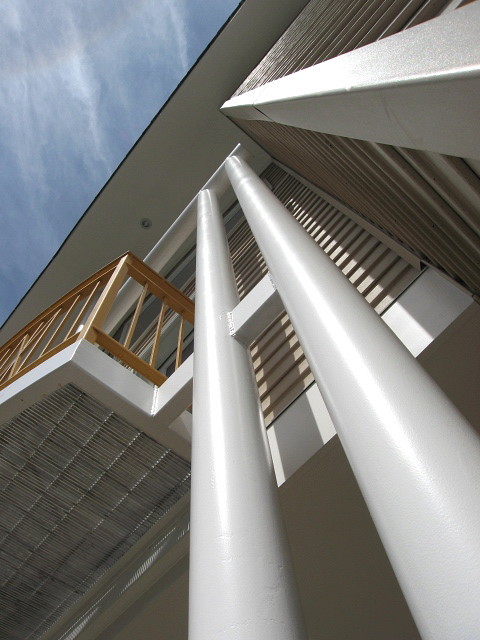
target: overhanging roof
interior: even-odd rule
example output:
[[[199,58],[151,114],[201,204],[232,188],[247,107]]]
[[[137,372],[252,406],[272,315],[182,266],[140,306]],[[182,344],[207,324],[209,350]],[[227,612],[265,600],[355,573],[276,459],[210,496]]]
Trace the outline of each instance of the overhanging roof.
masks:
[[[279,3],[274,0],[246,0],[222,30],[158,114],[94,201],[63,245],[0,330],[0,342],[4,342],[43,309],[88,275],[127,250],[143,257],[147,253],[233,148],[239,141],[254,154],[256,169],[265,167],[269,156],[220,112],[219,108],[231,95],[305,4],[306,0],[291,0]],[[147,230],[142,228],[139,221],[144,217],[151,218],[153,225]]]

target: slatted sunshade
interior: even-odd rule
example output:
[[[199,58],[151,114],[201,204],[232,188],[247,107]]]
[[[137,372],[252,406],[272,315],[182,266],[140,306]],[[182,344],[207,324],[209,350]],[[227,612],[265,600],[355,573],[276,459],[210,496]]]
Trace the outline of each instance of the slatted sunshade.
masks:
[[[1,426],[0,437],[0,637],[11,640],[28,640],[38,638],[182,496],[190,489],[190,464],[153,440],[74,385],[65,385]]]
[[[237,119],[236,123],[274,158],[345,204],[402,244],[424,262],[444,272],[476,296],[480,291],[480,224],[478,214],[480,203],[480,162],[467,158],[461,158],[368,142],[291,127],[268,121],[249,121]],[[325,61],[436,17],[452,4],[447,0],[311,0],[237,90],[238,95],[294,72]]]

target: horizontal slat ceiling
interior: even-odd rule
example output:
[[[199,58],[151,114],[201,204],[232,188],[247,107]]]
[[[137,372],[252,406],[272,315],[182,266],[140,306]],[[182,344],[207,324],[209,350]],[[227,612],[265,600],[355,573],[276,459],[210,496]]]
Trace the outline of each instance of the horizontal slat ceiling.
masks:
[[[273,164],[262,176],[276,195],[357,288],[378,313],[382,313],[419,273],[405,261],[362,228],[293,177]],[[286,312],[263,333],[252,347],[253,363],[267,425],[282,411],[312,382],[313,378],[295,333]],[[247,224],[243,222],[230,237],[230,246],[238,287],[242,298],[261,279],[267,270],[265,264]]]
[[[66,385],[0,426],[0,637],[11,640],[36,639],[147,531],[189,488],[190,469],[188,463],[170,450],[166,449],[73,385]]]
[[[83,602],[81,608],[76,611],[75,619],[65,622],[65,630],[58,633],[54,640],[75,640],[82,632],[87,625],[91,625],[97,618],[103,614],[129,589],[163,556],[171,550],[183,537],[189,533],[190,525],[189,504],[177,516],[174,521],[158,531],[153,542],[147,546],[140,549],[133,558],[129,559],[127,566],[114,576],[109,579],[107,583],[103,583],[98,590],[94,590],[87,602]]]
[[[250,132],[273,156],[371,221],[412,251],[425,262],[439,268],[453,279],[461,283],[472,293],[480,292],[480,237],[477,230],[479,217],[474,205],[480,194],[480,178],[460,159],[379,145],[302,130],[271,123],[250,121],[248,126]],[[417,162],[417,168],[412,164],[420,158],[423,163]],[[456,171],[455,164],[460,165],[460,171]],[[442,166],[441,174],[437,166]]]
[[[262,60],[238,88],[234,95],[239,95],[266,83],[334,57],[435,17],[448,4],[449,0],[363,0],[311,0],[304,9]]]
[[[480,179],[477,166],[470,160],[382,145],[303,130],[274,123],[237,120],[238,124],[274,157],[344,203],[364,217],[381,228],[427,263],[439,268],[474,294],[480,293]],[[436,16],[449,3],[437,0],[407,0],[363,2],[313,0],[240,87],[237,95],[277,78],[340,54]]]

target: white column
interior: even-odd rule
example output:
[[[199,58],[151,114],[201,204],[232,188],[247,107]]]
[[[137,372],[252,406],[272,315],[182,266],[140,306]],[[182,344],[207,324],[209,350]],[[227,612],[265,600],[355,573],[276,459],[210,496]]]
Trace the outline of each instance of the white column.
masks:
[[[479,100],[480,92],[480,2],[477,1],[425,23],[261,86],[227,101],[221,109],[225,114],[235,118],[271,121],[305,129],[365,140],[465,157],[480,158]]]
[[[424,640],[470,640],[479,636],[480,623],[480,438],[442,392],[339,270],[242,159],[231,158],[227,163],[227,172],[293,324],[418,627]]]
[[[196,228],[197,196],[195,196],[151,250],[143,260],[146,264],[159,273],[163,271],[170,261],[194,232]],[[138,298],[137,286],[134,280],[128,279],[117,296],[105,324],[104,330],[108,333],[115,329],[118,323],[132,307]],[[202,188],[214,191],[218,197],[222,196],[230,187],[223,162],[208,180]],[[252,155],[239,143],[230,154],[248,160]]]
[[[194,375],[190,560],[189,640],[303,640],[305,636],[297,599],[283,524],[279,509],[277,490],[250,355],[229,333],[229,313],[239,302],[223,222],[214,192],[201,191],[198,198],[197,263]]]

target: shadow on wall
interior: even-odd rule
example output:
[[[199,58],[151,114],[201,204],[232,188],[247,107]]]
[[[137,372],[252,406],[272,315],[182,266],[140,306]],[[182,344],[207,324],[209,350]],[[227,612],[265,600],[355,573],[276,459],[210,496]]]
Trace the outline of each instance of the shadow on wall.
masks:
[[[421,640],[418,632],[338,438],[334,437],[279,489],[308,633],[310,640],[328,639],[337,640]]]

